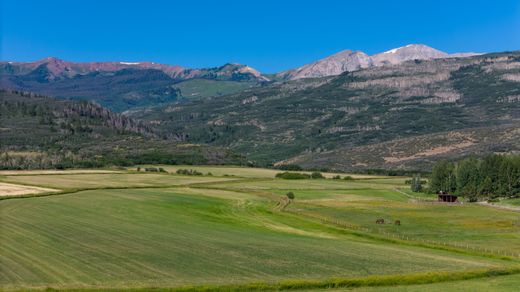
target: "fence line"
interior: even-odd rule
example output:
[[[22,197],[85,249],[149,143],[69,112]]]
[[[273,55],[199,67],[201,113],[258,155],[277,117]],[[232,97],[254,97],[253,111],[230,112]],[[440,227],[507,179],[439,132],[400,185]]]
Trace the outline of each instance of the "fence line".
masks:
[[[479,247],[471,246],[467,243],[463,243],[443,241],[438,241],[426,239],[409,237],[409,235],[396,233],[385,232],[384,230],[368,228],[352,224],[348,222],[308,212],[303,212],[299,210],[284,210],[287,212],[320,220],[324,223],[332,224],[342,228],[365,232],[365,233],[374,234],[385,237],[388,239],[396,239],[413,242],[440,247],[447,247],[488,254],[499,256],[505,256],[517,258],[520,258],[520,252],[516,251],[499,250],[483,247]]]

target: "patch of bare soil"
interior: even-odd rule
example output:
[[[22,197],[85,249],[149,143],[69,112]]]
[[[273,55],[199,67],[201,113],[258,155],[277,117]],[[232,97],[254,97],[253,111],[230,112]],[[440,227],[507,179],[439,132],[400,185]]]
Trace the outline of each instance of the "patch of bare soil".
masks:
[[[415,159],[443,154],[448,153],[452,151],[463,149],[471,146],[475,144],[473,141],[465,141],[460,143],[443,146],[434,147],[410,156],[400,157],[384,157],[385,162],[390,163],[394,163],[406,161]]]

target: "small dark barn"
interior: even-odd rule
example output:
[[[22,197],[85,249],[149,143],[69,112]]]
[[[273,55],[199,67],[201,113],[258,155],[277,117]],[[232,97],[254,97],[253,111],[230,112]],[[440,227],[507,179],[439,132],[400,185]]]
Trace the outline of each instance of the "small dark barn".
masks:
[[[446,192],[439,192],[438,195],[438,201],[441,202],[451,202],[449,203],[457,202],[457,198],[459,198],[455,195],[450,194]]]

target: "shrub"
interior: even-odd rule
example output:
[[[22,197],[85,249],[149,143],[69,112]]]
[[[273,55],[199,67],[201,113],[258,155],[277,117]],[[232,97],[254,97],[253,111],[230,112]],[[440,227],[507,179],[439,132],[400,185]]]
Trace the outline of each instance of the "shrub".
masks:
[[[202,176],[204,174],[196,170],[190,169],[179,169],[175,172],[178,174],[183,175]]]
[[[291,200],[295,198],[295,196],[293,192],[290,192],[286,193],[287,198],[291,199]]]
[[[422,185],[422,181],[420,177],[420,175],[415,175],[411,181],[410,188],[412,192],[421,192],[423,188]]]
[[[319,172],[312,172],[311,177],[313,179],[321,179],[325,177]]]
[[[300,173],[286,172],[282,172],[284,173],[278,173],[274,176],[277,178],[288,179],[309,179],[310,177],[308,174]]]
[[[344,175],[343,180],[353,180],[353,177],[351,176],[345,176]]]
[[[331,178],[333,179],[341,179],[340,175],[336,175]]]
[[[281,170],[294,171],[299,171],[304,170],[299,165],[293,164],[289,164],[285,165],[281,165],[277,168]]]

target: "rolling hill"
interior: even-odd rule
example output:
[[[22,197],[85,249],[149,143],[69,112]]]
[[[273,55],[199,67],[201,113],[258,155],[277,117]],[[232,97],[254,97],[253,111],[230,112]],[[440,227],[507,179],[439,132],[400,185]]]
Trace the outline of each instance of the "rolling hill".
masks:
[[[167,163],[242,163],[242,158],[223,148],[185,143],[186,134],[167,131],[158,131],[149,123],[136,121],[131,118],[113,112],[93,103],[61,100],[28,93],[0,91],[0,168],[9,169],[44,168],[86,167],[90,166],[125,165],[147,161]]]
[[[177,103],[131,113],[134,118],[154,121],[160,128],[189,133],[189,141],[229,147],[262,164],[284,164],[295,163],[317,168],[324,167],[345,170],[368,168],[398,168],[413,169],[429,167],[435,160],[463,155],[520,151],[520,52],[510,52],[468,57],[405,61],[399,64],[368,68],[339,75],[319,78],[305,78],[258,88],[248,89],[236,94],[184,103]]]

